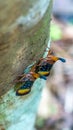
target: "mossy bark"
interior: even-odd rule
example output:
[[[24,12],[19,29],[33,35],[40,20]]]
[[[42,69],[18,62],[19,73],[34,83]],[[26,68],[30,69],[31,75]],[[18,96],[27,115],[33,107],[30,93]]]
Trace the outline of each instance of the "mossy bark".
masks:
[[[28,0],[28,2],[25,0],[11,0],[13,1],[8,0],[4,1],[0,0],[0,26],[1,24],[0,31],[0,94],[1,98],[0,103],[1,108],[0,113],[1,111],[0,121],[3,126],[3,123],[6,127],[6,130],[12,130],[8,128],[11,125],[9,121],[9,118],[7,119],[8,114],[7,114],[6,110],[11,109],[9,105],[14,106],[15,99],[16,97],[14,92],[13,89],[12,81],[14,80],[17,75],[22,73],[25,67],[31,64],[42,56],[47,45],[47,39],[49,39],[49,31],[50,19],[52,3],[52,0]],[[18,98],[18,99],[16,100],[20,102],[19,106],[20,104],[21,106],[21,99]],[[12,108],[12,112],[15,112],[14,107]],[[10,96],[11,94],[15,96]],[[33,91],[32,96],[34,92],[35,91]],[[15,130],[17,130],[16,127]],[[7,99],[6,101],[4,100]],[[3,107],[3,112],[2,110]],[[12,99],[13,97],[13,101]]]

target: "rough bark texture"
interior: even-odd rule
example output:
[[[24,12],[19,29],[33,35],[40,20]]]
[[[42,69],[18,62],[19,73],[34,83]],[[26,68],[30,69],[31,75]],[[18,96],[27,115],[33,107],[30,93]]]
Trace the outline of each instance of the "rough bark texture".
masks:
[[[0,103],[0,113],[1,111],[0,117],[0,121],[1,127],[7,130],[28,130],[28,128],[25,128],[26,124],[28,124],[30,119],[28,118],[30,114],[31,113],[34,115],[33,121],[32,120],[31,126],[33,126],[36,114],[34,114],[32,113],[36,113],[37,109],[37,105],[39,101],[40,100],[38,100],[40,96],[39,89],[36,91],[39,83],[38,81],[37,86],[32,93],[28,95],[30,96],[18,97],[17,98],[13,89],[13,85],[11,83],[15,78],[17,75],[22,73],[25,67],[33,63],[37,58],[37,60],[42,56],[47,44],[47,40],[49,39],[49,30],[50,18],[52,2],[51,0],[28,0],[28,2],[25,0],[15,0],[9,1],[11,0],[6,0],[4,1],[0,0],[0,94],[1,98]],[[31,101],[34,104],[35,101],[37,103],[32,107]],[[22,124],[21,125],[17,125],[21,123],[19,122],[22,122]],[[28,110],[27,109],[29,103],[29,107],[30,106]],[[39,86],[41,87],[44,85],[43,84]],[[22,120],[24,120],[24,125]],[[29,130],[32,130],[30,127]],[[33,111],[31,112],[31,108]],[[26,120],[25,122],[25,118],[27,118]],[[35,97],[37,96],[38,98]],[[37,99],[38,101],[35,100]],[[22,113],[20,114],[17,113]],[[22,116],[23,114],[23,118]]]
[[[34,2],[33,0],[29,0],[27,3],[26,0],[19,1],[15,0],[12,1],[12,2],[9,0],[4,1],[0,0],[0,26],[1,24],[0,33],[0,95],[4,94],[5,92],[9,90],[12,86],[13,85],[9,84],[17,75],[18,73],[22,73],[23,69],[24,68],[28,65],[30,64],[37,59],[40,58],[43,53],[46,46],[45,43],[47,36],[48,38],[48,33],[50,18],[50,8],[47,9],[46,13],[42,14],[44,15],[42,18],[41,16],[41,12],[36,10],[41,7],[37,7],[35,11],[38,12],[34,14],[33,15],[31,11],[32,6],[36,5],[38,3],[37,0]],[[35,20],[35,24],[34,22],[29,25],[29,22],[37,17],[37,21]],[[42,8],[42,12],[46,5],[44,3],[44,7]],[[27,16],[30,11],[31,14],[27,18]],[[24,24],[23,21],[24,20],[26,19],[27,19],[26,21]],[[25,19],[23,17],[25,14]],[[30,19],[29,17],[32,17],[30,21]],[[33,23],[36,25],[32,25]],[[49,2],[49,0],[46,1]],[[41,17],[41,19],[39,18]],[[28,22],[28,26],[27,24]],[[40,19],[40,22],[39,20]]]

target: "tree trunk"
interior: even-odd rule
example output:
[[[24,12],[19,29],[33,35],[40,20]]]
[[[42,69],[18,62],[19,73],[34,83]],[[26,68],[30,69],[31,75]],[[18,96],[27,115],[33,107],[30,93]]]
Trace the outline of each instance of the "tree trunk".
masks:
[[[31,93],[25,96],[21,97],[17,97],[13,88],[12,82],[15,78],[17,75],[22,73],[25,67],[31,64],[42,56],[45,48],[46,48],[48,39],[49,39],[49,31],[50,17],[52,5],[52,0],[27,0],[29,1],[23,0],[15,0],[9,1],[11,0],[6,0],[4,1],[0,0],[0,97],[1,95],[0,102],[0,118],[1,130],[5,129],[6,130],[32,130],[35,121],[36,113],[39,101],[41,95],[41,91],[39,91],[43,86],[43,82],[46,82],[38,79],[35,83]]]

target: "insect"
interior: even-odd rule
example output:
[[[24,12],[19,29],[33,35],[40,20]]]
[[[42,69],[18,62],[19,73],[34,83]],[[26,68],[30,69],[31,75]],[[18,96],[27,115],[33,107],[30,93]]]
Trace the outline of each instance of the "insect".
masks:
[[[31,88],[34,82],[38,77],[39,79],[39,74],[32,72],[27,73],[29,74],[23,74],[18,76],[16,80],[13,82],[18,83],[22,83],[22,84],[16,91],[16,95],[19,96],[28,94],[31,90]]]
[[[19,75],[15,81],[15,83],[22,83],[22,84],[16,91],[16,95],[18,96],[22,96],[28,94],[31,90],[31,86],[32,88],[33,84],[37,78],[41,78],[46,80],[48,75],[50,74],[50,71],[54,63],[58,60],[63,61],[61,62],[65,62],[65,59],[63,58],[61,58],[54,56],[52,52],[50,51],[49,51],[46,57],[47,58],[42,58],[31,67],[30,72],[25,74],[25,73],[21,75]]]
[[[32,87],[35,80],[40,77],[41,78],[45,79],[46,80],[45,76],[40,76],[38,73],[32,72],[27,73],[29,74],[25,74],[18,76],[16,80],[14,81],[17,83],[23,83],[16,91],[16,95],[18,96],[22,96],[27,94],[31,91],[31,87]]]
[[[63,62],[67,61],[63,58],[58,57],[54,56],[53,52],[49,51],[46,58],[44,58],[40,59],[35,67],[35,72],[42,76],[48,76],[50,73],[50,71],[52,67],[57,60],[61,60],[59,61]]]

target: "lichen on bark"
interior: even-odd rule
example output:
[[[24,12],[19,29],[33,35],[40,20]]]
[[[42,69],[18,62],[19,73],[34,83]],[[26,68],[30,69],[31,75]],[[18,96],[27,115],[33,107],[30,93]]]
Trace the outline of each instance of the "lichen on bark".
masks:
[[[29,120],[28,115],[30,118],[34,116],[33,121],[31,119],[31,128],[33,127],[36,115],[36,113],[43,86],[43,80],[42,82],[38,82],[35,86],[37,87],[33,87],[32,91],[29,95],[21,97],[16,97],[12,83],[13,80],[17,75],[22,73],[26,66],[30,65],[31,64],[35,61],[42,57],[45,49],[47,45],[47,41],[45,40],[49,39],[49,29],[51,12],[52,4],[52,0],[35,0],[33,3],[33,0],[28,0],[28,2],[25,0],[19,1],[21,0],[13,0],[10,4],[10,1],[8,0],[4,1],[0,0],[0,16],[1,14],[0,21],[1,26],[0,31],[0,97],[1,95],[0,102],[0,113],[1,111],[0,118],[0,124],[7,130],[20,130],[19,127],[21,121],[21,128],[22,130],[24,129],[24,125],[23,125],[26,116],[26,121],[29,125]],[[30,20],[29,18],[26,23],[25,21],[24,23],[24,18],[28,15],[29,11],[31,13],[30,17],[36,16],[33,18],[37,21],[31,26],[27,26],[30,25],[32,24],[28,24]],[[34,13],[37,15],[32,15],[32,8],[37,10],[36,11],[40,10],[39,11],[39,13]],[[41,15],[44,9],[45,8],[43,15]],[[28,105],[30,108],[27,112]],[[23,17],[20,16],[25,16]],[[32,113],[31,110],[32,108]],[[20,110],[20,114],[19,112]]]
[[[24,24],[20,24],[20,23],[15,26],[11,26],[14,25],[13,19],[15,22],[17,18],[17,17],[11,17],[12,19],[12,23],[10,24],[8,20],[9,20],[9,16],[10,15],[6,14],[7,16],[5,17],[7,22],[5,23],[4,21],[5,27],[6,28],[1,29],[0,34],[0,74],[1,72],[0,79],[0,95],[4,94],[7,91],[13,86],[10,84],[12,81],[17,75],[18,74],[22,73],[23,69],[28,65],[30,64],[37,59],[39,59],[42,55],[46,46],[46,38],[49,37],[49,31],[50,15],[51,3],[50,1],[50,5],[46,10],[46,12],[45,12],[43,17],[39,20],[38,18],[38,20],[35,26],[26,30]],[[25,3],[25,1],[21,1],[20,3],[22,3],[19,5],[17,4],[18,7],[16,7],[18,11],[18,8],[20,13],[20,11],[19,7],[24,3],[24,5],[30,8],[30,1],[28,2],[29,4]],[[17,16],[17,12],[16,11],[14,15]],[[39,17],[42,17],[39,11]],[[10,11],[10,9],[8,5],[5,9],[9,8]],[[49,0],[46,0],[46,2],[49,2]],[[23,10],[22,12],[21,16],[23,14]],[[11,10],[13,9],[11,6]],[[15,7],[14,3],[13,6]],[[38,1],[40,2],[42,0]],[[2,2],[3,4],[5,3],[3,2]],[[6,10],[5,10],[3,11],[8,11]],[[36,16],[34,17],[38,17],[38,16]],[[7,29],[8,26],[8,31]],[[1,4],[1,0],[0,2]],[[38,8],[40,8],[39,6]],[[13,16],[13,14],[11,15]],[[23,9],[23,6],[22,7]],[[14,11],[13,12],[14,14]]]

